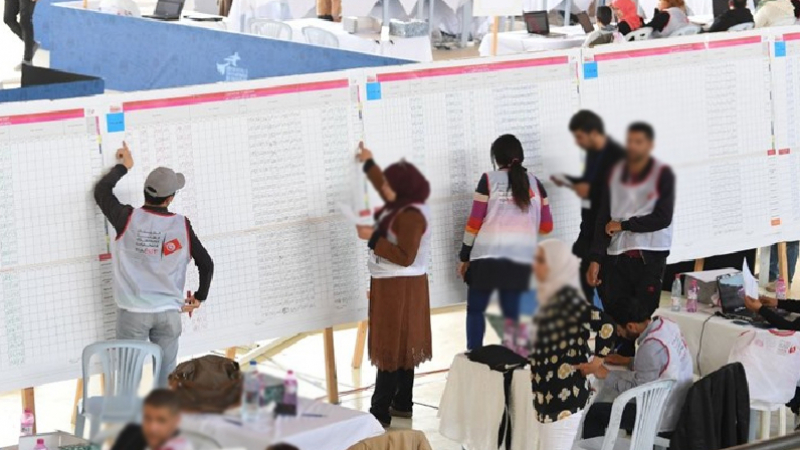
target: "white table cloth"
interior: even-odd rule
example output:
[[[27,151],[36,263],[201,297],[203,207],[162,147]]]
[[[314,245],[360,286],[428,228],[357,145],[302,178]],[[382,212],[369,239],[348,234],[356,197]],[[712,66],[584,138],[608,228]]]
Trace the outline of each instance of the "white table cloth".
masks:
[[[563,38],[551,38],[529,33],[525,30],[501,33],[498,34],[498,40],[497,55],[504,55],[520,53],[564,49],[569,48],[580,47],[586,39],[586,35],[581,26],[571,26],[569,27],[551,27],[551,32],[563,33],[567,36]],[[482,41],[479,50],[481,56],[491,56],[492,35],[487,34]]]
[[[293,445],[303,450],[345,450],[361,440],[381,435],[384,431],[379,422],[370,414],[348,409],[330,404],[301,399],[299,407],[300,413],[310,415],[295,417],[262,418],[259,422],[242,424],[237,415],[185,414],[180,425],[182,429],[201,433],[215,439],[223,448],[241,448],[262,450],[273,444],[286,443]]]
[[[299,19],[311,16],[315,16],[316,6],[316,0],[233,0],[229,14],[225,21],[226,21],[228,31],[243,32],[248,32],[248,24],[250,19],[257,18],[269,19],[283,21],[293,19]]]
[[[675,312],[667,308],[659,308],[655,314],[673,321],[679,325],[693,358],[695,374],[704,376],[726,365],[731,351],[737,338],[744,332],[753,330],[757,333],[769,333],[768,330],[759,329],[748,325],[741,325],[721,317],[711,317],[719,308],[702,307],[697,313],[690,313],[685,311]]]
[[[352,34],[345,31],[341,23],[331,22],[318,19],[299,19],[286,22],[293,28],[293,42],[308,43],[303,33],[303,28],[310,26],[318,27],[329,31],[339,38],[340,49],[415,61],[428,62],[433,61],[431,44],[428,36],[409,38],[400,38],[394,37],[389,41],[381,43],[379,34]]]
[[[342,16],[371,17],[382,19],[383,4],[383,0],[342,0]],[[389,8],[390,18],[401,20],[407,20],[418,0],[388,0],[389,4]]]
[[[496,450],[499,429],[504,407],[504,383],[503,374],[491,370],[487,365],[471,362],[465,355],[461,354],[455,357],[450,369],[446,386],[439,406],[440,434],[463,445],[470,450]],[[510,404],[512,416],[512,450],[536,450],[532,444],[537,442],[537,422],[534,411],[530,369],[515,370],[511,388],[512,396]]]

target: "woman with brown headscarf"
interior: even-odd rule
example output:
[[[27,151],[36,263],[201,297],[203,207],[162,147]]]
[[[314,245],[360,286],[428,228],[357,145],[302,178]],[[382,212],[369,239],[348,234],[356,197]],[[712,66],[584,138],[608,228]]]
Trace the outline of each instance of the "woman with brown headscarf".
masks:
[[[429,223],[429,209],[425,203],[430,194],[430,184],[414,165],[404,161],[393,164],[383,172],[373,160],[371,152],[362,145],[358,156],[370,181],[384,200],[384,206],[375,213],[376,226],[357,226],[359,237],[368,241],[370,252],[369,267],[371,278],[369,297],[369,358],[378,371],[370,412],[386,427],[390,426],[392,416],[408,418],[412,416],[414,373],[415,368],[432,357],[429,296],[427,266],[430,256],[431,229]]]

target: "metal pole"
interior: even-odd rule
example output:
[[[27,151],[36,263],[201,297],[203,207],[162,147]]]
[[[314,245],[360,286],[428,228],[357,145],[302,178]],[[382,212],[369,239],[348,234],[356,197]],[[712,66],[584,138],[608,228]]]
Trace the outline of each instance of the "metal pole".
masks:
[[[468,44],[470,35],[472,31],[472,25],[473,21],[472,12],[472,0],[464,0],[462,6],[462,13],[461,36],[461,47],[466,48]]]
[[[434,29],[439,25],[435,23],[434,18],[434,0],[429,0],[429,31],[432,35],[434,31]],[[424,1],[423,4],[424,6]]]
[[[382,26],[384,27],[388,27],[390,21],[389,4],[391,0],[382,0],[382,9],[383,7],[382,15],[383,21]]]
[[[424,20],[424,1],[426,0],[418,0],[417,3],[417,19],[420,20]]]
[[[572,0],[565,0],[564,13],[564,26],[570,26],[571,22],[570,17],[571,19],[571,14]]]

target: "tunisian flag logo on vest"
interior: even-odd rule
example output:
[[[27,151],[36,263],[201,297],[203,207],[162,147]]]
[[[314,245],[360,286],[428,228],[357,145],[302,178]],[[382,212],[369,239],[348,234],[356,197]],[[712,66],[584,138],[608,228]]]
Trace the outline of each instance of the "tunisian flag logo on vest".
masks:
[[[164,243],[162,250],[164,256],[168,256],[183,248],[182,247],[178,239],[174,239]]]

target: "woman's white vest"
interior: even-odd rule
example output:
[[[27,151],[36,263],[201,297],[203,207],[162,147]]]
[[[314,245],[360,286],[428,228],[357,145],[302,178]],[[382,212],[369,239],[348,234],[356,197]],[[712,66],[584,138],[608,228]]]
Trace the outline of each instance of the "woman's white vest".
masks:
[[[178,215],[168,215],[137,208],[132,212],[125,230],[118,236],[113,248],[114,286],[115,297],[119,308],[132,312],[151,313],[180,309],[185,301],[184,290],[187,266],[191,258],[188,226],[185,217]]]
[[[676,7],[671,7],[665,11],[671,16],[667,24],[662,31],[656,34],[662,37],[668,37],[675,32],[691,24],[686,13],[683,9]]]
[[[661,318],[656,318],[653,322],[653,329],[645,336],[640,345],[650,341],[657,341],[667,349],[668,360],[658,379],[669,379],[677,381],[666,403],[663,414],[660,431],[670,431],[674,430],[687,394],[693,383],[693,365],[692,358],[679,327],[675,322]]]
[[[384,278],[418,276],[426,274],[431,252],[431,235],[430,210],[428,206],[423,204],[413,204],[406,207],[419,210],[424,216],[426,223],[426,229],[421,239],[419,248],[414,261],[410,266],[406,267],[393,263],[382,257],[375,255],[374,251],[370,250],[368,266],[370,273],[373,278]],[[398,241],[396,233],[392,229],[393,222],[388,225],[387,240],[391,243],[396,245]],[[403,209],[394,216],[401,214]]]
[[[508,172],[504,171],[494,171],[486,174],[488,182],[489,194],[486,215],[475,239],[471,255],[471,260],[487,259],[508,259],[521,264],[532,264],[536,249],[541,217],[542,196],[535,176],[528,174],[531,194],[530,207],[525,211],[521,210],[514,201],[510,188]]]
[[[638,183],[626,183],[621,179],[625,165],[624,161],[616,165],[613,170],[609,181],[610,195],[610,215],[612,220],[620,222],[636,217],[648,215],[653,212],[659,198],[658,185],[662,170],[666,166],[653,158],[653,165],[646,179]],[[607,255],[619,255],[631,250],[662,251],[670,251],[672,240],[672,223],[668,227],[654,232],[638,233],[627,231],[620,231],[613,235],[607,250]]]

